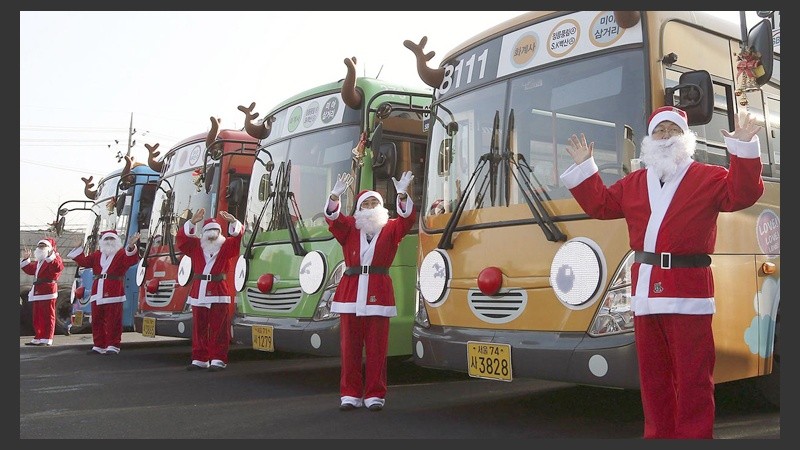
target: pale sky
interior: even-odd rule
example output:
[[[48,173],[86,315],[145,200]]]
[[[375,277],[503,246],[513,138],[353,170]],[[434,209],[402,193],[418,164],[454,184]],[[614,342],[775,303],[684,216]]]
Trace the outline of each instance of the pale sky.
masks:
[[[145,164],[148,154],[144,144],[158,144],[162,156],[179,140],[210,129],[210,116],[222,118],[222,128],[242,129],[244,116],[236,107],[254,102],[261,117],[286,98],[321,84],[338,81],[346,75],[345,57],[356,56],[358,74],[412,86],[426,87],[417,76],[414,54],[402,45],[406,38],[416,42],[427,35],[426,52],[437,52],[427,65],[438,68],[442,56],[464,40],[522,12],[506,11],[289,12],[285,11],[228,12],[222,11],[176,12],[20,11],[20,229],[43,229],[55,219],[56,209],[65,200],[84,200],[82,177],[94,176],[94,182],[124,165],[115,158],[118,151],[126,154],[131,113],[135,130],[131,155]],[[725,19],[738,21],[738,11],[724,14]],[[754,14],[748,16],[749,27],[759,20]]]

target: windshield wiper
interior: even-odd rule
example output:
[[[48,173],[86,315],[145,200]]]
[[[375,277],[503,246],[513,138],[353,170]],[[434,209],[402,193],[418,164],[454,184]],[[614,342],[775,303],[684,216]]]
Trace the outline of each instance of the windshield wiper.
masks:
[[[301,246],[298,234],[292,219],[289,207],[290,198],[297,214],[297,221],[302,224],[302,218],[294,198],[294,193],[289,191],[290,184],[291,164],[291,160],[288,160],[285,171],[283,174],[282,182],[278,191],[281,207],[281,212],[284,218],[295,256],[305,256],[308,252]]]
[[[535,219],[548,240],[554,242],[566,240],[566,236],[559,228],[550,216],[542,201],[540,192],[544,192],[544,187],[535,175],[532,169],[528,164],[523,155],[516,152],[511,148],[512,144],[512,139],[515,129],[514,109],[511,109],[509,117],[509,127],[504,155],[506,166],[518,185],[525,188],[520,190]],[[507,183],[506,195],[507,205],[510,195],[510,190]],[[526,171],[525,176],[519,176],[520,169],[525,167]],[[538,185],[536,190],[531,184],[530,178],[532,178]],[[513,164],[518,170],[510,169]]]
[[[481,208],[487,187],[491,185],[492,189],[490,194],[492,205],[494,205],[494,198],[496,194],[496,174],[500,156],[499,151],[499,111],[496,111],[493,127],[492,138],[489,151],[481,156],[463,191],[459,193],[460,196],[458,204],[451,217],[445,226],[442,236],[437,247],[441,249],[450,249],[453,247],[452,240],[452,235],[459,221],[468,200],[469,194],[475,185],[477,175],[489,161],[490,169],[484,177],[480,187],[476,196],[475,204],[477,209]]]

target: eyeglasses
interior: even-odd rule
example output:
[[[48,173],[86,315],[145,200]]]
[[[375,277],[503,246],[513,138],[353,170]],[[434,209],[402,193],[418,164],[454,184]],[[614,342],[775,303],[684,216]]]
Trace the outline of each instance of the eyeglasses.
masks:
[[[658,126],[654,128],[652,134],[654,135],[658,135],[665,136],[663,135],[675,136],[683,134],[683,130],[679,127],[664,127]]]
[[[379,205],[380,203],[378,199],[373,197],[372,197],[365,199],[361,204],[361,209],[372,209]]]

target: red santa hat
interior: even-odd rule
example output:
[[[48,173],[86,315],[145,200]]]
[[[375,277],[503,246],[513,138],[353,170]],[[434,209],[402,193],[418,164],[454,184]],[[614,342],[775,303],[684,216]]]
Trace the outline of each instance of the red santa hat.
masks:
[[[43,245],[49,250],[55,250],[56,244],[54,239],[50,238],[46,238],[39,240],[37,243],[37,248],[39,245]]]
[[[217,220],[213,218],[209,218],[204,221],[202,229],[203,232],[210,230],[214,230],[215,229],[220,231],[221,233],[222,228],[218,221]]]
[[[688,119],[686,112],[673,106],[663,106],[653,111],[648,121],[648,134],[652,136],[653,129],[660,123],[666,120],[674,123],[680,127],[685,133],[689,130]]]
[[[107,230],[100,233],[100,239],[112,238],[117,240],[121,240],[116,230]]]
[[[379,202],[380,206],[383,206],[383,199],[380,193],[370,190],[363,190],[359,192],[357,197],[356,210],[360,209],[361,205],[367,198],[371,197],[375,197]]]

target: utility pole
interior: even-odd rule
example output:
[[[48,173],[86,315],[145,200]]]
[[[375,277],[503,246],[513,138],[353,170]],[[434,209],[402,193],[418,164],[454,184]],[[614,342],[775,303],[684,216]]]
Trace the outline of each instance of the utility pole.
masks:
[[[133,134],[137,131],[132,127],[133,121],[133,113],[131,113],[129,129],[128,141],[127,148],[127,156],[130,157],[131,155],[131,150],[133,146],[134,144],[135,146],[135,139],[133,142],[132,139]]]

